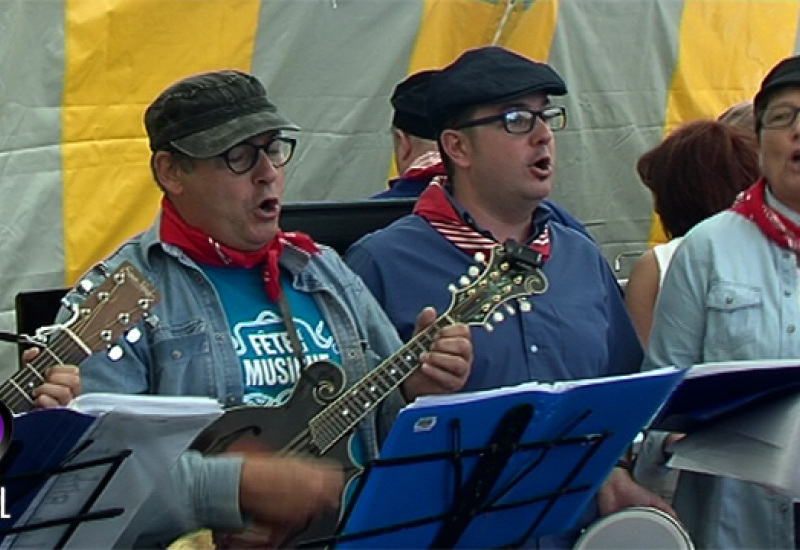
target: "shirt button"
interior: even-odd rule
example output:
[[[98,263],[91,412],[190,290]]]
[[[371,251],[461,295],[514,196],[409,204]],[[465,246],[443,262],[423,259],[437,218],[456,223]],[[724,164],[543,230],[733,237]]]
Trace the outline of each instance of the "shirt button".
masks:
[[[530,346],[530,351],[533,353],[537,353],[538,351],[538,346],[534,344]]]
[[[787,297],[791,297],[792,294],[791,291],[787,291],[789,290],[785,291],[784,290],[784,295]]]
[[[226,402],[229,404],[235,404],[236,402],[236,396],[233,394],[229,394],[226,398]]]
[[[731,296],[727,296],[725,299],[725,303],[729,305],[733,303],[733,299]]]
[[[787,331],[790,335],[791,334],[795,332],[795,325],[792,324],[787,327]]]
[[[183,355],[181,350],[177,349],[175,350],[173,350],[171,354],[173,359],[180,359],[182,356]]]

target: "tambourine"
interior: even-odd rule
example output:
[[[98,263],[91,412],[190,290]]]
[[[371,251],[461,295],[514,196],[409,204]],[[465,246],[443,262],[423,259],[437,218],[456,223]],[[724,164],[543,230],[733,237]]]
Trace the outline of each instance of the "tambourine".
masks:
[[[586,528],[575,544],[574,550],[597,550],[601,549],[628,550],[650,549],[655,550],[694,550],[694,545],[684,528],[671,516],[655,508],[645,507],[632,507],[602,518]]]

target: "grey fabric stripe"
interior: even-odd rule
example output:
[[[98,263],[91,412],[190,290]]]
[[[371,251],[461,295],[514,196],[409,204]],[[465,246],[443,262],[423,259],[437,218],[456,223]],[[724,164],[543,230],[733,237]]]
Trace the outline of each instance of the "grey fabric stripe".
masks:
[[[265,82],[269,95],[286,115],[301,126],[300,143],[287,172],[286,200],[307,200],[363,198],[384,188],[391,159],[391,111],[389,97],[396,83],[404,78],[420,24],[423,2],[419,0],[271,0],[262,4],[252,71]]]
[[[60,152],[64,38],[64,3],[47,0],[2,0],[0,11],[0,186],[3,198],[0,202],[0,316],[0,329],[14,329],[13,301],[16,294],[20,290],[64,285],[61,156]],[[0,377],[16,368],[16,351],[9,345],[0,347]]]
[[[682,1],[666,0],[635,2],[624,0],[560,1],[559,14],[550,61],[567,82],[569,93],[565,100],[568,110],[568,127],[557,135],[557,182],[552,197],[587,224],[609,260],[624,252],[633,254],[646,249],[652,214],[651,196],[635,174],[635,164],[639,156],[661,140],[665,121],[666,100],[671,84],[677,56]],[[632,263],[628,257],[618,275],[625,278]]]

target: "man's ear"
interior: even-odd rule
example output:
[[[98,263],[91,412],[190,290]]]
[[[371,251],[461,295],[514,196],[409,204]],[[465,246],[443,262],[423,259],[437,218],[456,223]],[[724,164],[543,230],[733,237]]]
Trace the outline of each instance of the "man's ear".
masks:
[[[442,150],[454,164],[459,167],[468,167],[471,162],[471,143],[466,133],[462,131],[450,129],[445,129],[440,136],[440,146]]]
[[[395,154],[399,166],[409,162],[412,151],[412,144],[409,136],[404,132],[394,127],[392,130],[394,136],[395,150]]]
[[[182,175],[183,171],[178,158],[166,151],[158,151],[151,157],[151,165],[154,176],[159,184],[167,193],[175,195],[183,193]]]

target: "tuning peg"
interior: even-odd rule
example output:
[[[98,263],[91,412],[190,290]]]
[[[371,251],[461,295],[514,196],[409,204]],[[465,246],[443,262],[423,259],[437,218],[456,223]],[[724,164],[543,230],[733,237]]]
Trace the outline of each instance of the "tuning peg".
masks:
[[[94,285],[91,281],[87,279],[83,279],[78,283],[76,288],[78,292],[82,294],[87,295],[93,290]]]
[[[92,271],[100,275],[104,279],[108,277],[111,272],[108,267],[104,262],[101,262],[96,264],[92,267]]]
[[[525,299],[520,299],[519,302],[519,308],[521,312],[526,313],[530,311],[531,311],[532,307],[531,303]]]
[[[110,348],[107,354],[109,359],[112,361],[117,361],[122,358],[124,353],[121,347],[116,345]]]
[[[473,257],[476,261],[482,264],[486,264],[486,257],[484,253],[482,252],[476,252]]]
[[[488,323],[484,324],[484,329],[488,332],[490,333],[494,331],[494,327],[491,323]]]
[[[447,287],[450,292],[453,293],[457,291],[458,291],[458,287],[455,284],[451,283]]]
[[[468,275],[473,278],[476,278],[479,274],[480,276],[481,269],[476,266],[471,266],[468,270]]]
[[[498,323],[502,322],[505,318],[502,312],[496,311],[493,315],[493,320]]]
[[[127,342],[132,343],[132,344],[137,342],[141,339],[142,335],[141,331],[138,327],[134,327],[125,334],[125,338]]]
[[[463,276],[459,278],[459,284],[464,287],[469,285],[472,281],[467,276]]]
[[[504,303],[504,308],[506,311],[508,315],[512,316],[516,314],[516,309],[511,304],[507,303],[505,305]]]

